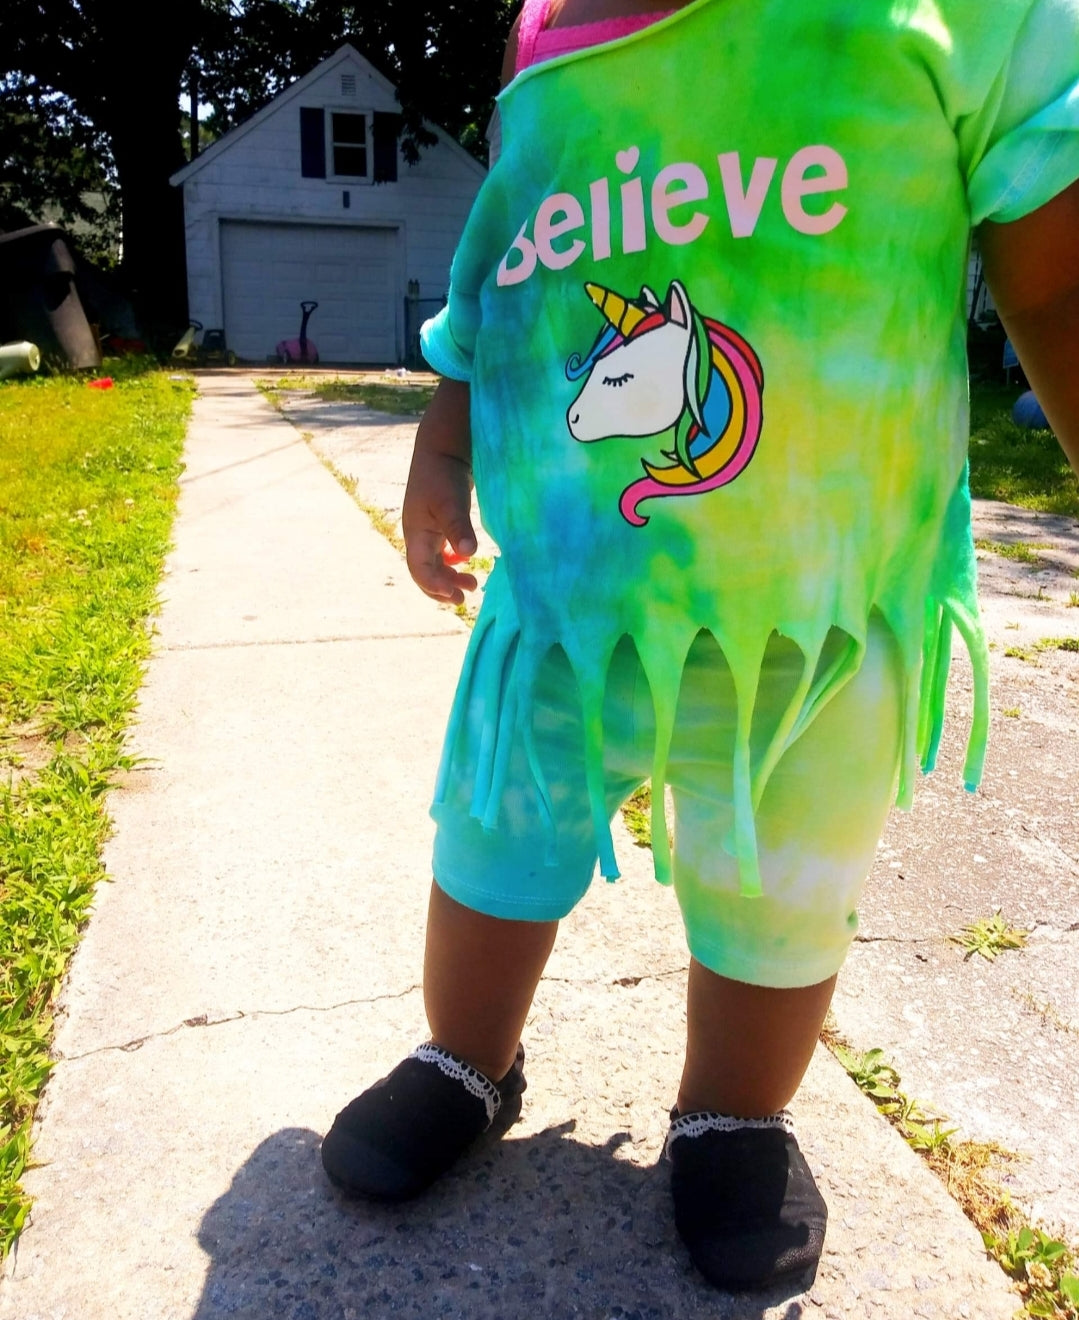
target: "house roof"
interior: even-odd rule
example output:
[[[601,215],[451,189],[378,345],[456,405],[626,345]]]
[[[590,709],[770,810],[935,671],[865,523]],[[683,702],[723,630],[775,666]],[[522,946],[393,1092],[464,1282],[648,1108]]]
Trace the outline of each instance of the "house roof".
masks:
[[[396,88],[366,59],[350,43],[345,43],[334,53],[288,87],[248,119],[225,134],[170,177],[170,184],[180,186],[227,151],[249,132],[280,109],[288,102],[298,98],[313,83],[340,64],[351,63],[396,99]],[[427,124],[441,144],[452,150],[481,176],[486,174],[485,168],[448,133],[437,125]]]

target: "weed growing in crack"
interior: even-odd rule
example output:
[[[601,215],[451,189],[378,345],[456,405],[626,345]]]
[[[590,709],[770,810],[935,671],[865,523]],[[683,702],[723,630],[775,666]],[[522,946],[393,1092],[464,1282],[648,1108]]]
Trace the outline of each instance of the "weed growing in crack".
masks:
[[[989,961],[994,961],[1002,951],[1022,949],[1026,946],[1030,932],[1025,929],[1010,926],[998,910],[992,916],[976,920],[949,937],[950,941],[965,949],[965,961],[977,954]]]
[[[309,445],[320,461],[352,498],[361,511],[367,516],[375,530],[401,554],[405,554],[405,543],[393,511],[372,504],[360,497],[356,479],[343,472],[331,461],[318,453],[313,444],[313,433],[301,432],[302,437]],[[452,607],[454,613],[470,627],[474,626],[479,606],[466,602]],[[493,565],[493,560],[483,556],[474,556],[467,564],[469,571],[489,572]]]
[[[879,1048],[859,1053],[838,1032],[830,1013],[820,1037],[854,1081],[930,1167],[980,1232],[987,1252],[1013,1280],[1023,1301],[1023,1314],[1042,1320],[1079,1320],[1079,1277],[1073,1272],[1079,1263],[1074,1249],[1032,1224],[994,1175],[1018,1158],[994,1142],[954,1141],[958,1129],[945,1127],[946,1118],[925,1113],[920,1104],[900,1090],[900,1076]]]
[[[358,506],[368,517],[376,531],[381,535],[401,554],[405,554],[405,543],[403,537],[398,530],[396,521],[391,512],[365,501],[356,494],[355,484],[353,480],[351,492]]]
[[[386,414],[402,416],[416,416],[422,414],[433,396],[435,385],[430,377],[424,376],[412,381],[387,381],[373,373],[363,373],[359,376],[328,378],[321,375],[306,375],[301,372],[256,381],[256,385],[275,407],[281,408],[281,396],[291,393],[303,393],[327,402],[349,402]]]
[[[882,1049],[875,1048],[863,1053],[856,1052],[844,1044],[834,1041],[831,1047],[834,1054],[858,1088],[875,1100],[891,1104],[899,1098],[898,1088],[899,1074],[886,1060]]]
[[[1079,1025],[1069,1021],[1061,1015],[1051,1001],[1045,1000],[1040,1000],[1030,992],[1020,992],[1013,988],[1013,994],[1025,1008],[1041,1017],[1046,1024],[1056,1030],[1071,1034],[1079,1034]]]

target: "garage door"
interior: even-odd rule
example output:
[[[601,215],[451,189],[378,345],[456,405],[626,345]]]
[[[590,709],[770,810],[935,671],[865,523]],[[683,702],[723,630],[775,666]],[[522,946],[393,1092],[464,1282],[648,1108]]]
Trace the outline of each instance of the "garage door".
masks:
[[[391,363],[397,360],[396,229],[230,222],[222,222],[221,235],[225,330],[228,346],[242,358],[261,362],[274,352],[277,341],[298,336],[302,300],[318,301],[307,330],[324,362]]]

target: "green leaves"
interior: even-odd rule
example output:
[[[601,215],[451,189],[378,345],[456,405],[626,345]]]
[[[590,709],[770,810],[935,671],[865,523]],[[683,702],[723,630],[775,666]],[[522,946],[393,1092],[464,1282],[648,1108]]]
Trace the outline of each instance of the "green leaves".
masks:
[[[998,910],[991,917],[979,919],[949,937],[950,941],[957,944],[965,950],[965,961],[977,954],[989,961],[994,961],[1001,951],[1023,949],[1026,945],[1030,932],[1024,929],[1010,926]]]
[[[859,1089],[872,1097],[894,1103],[899,1097],[898,1089],[899,1073],[886,1061],[883,1050],[875,1048],[863,1053],[858,1053],[842,1045],[836,1045],[833,1050],[837,1058]]]
[[[1079,1278],[1070,1272],[1074,1263],[1073,1252],[1066,1243],[1054,1239],[1038,1227],[1022,1222],[1021,1214],[1005,1190],[981,1176],[990,1161],[1008,1156],[996,1143],[952,1142],[959,1129],[944,1126],[945,1120],[925,1113],[917,1102],[899,1090],[900,1076],[878,1047],[861,1054],[838,1039],[833,1028],[822,1037],[848,1074],[898,1129],[909,1145],[926,1159],[932,1169],[941,1176],[968,1216],[979,1226],[986,1250],[1015,1281],[1023,1298],[1025,1315],[1051,1320],[1079,1320]]]
[[[1010,1276],[1016,1280],[1023,1295],[1026,1314],[1031,1316],[1062,1320],[1079,1316],[1079,1277],[1066,1272],[1073,1263],[1073,1253],[1067,1244],[1051,1237],[1039,1228],[1024,1225],[1018,1229],[999,1235],[984,1231],[982,1237],[987,1249]]]

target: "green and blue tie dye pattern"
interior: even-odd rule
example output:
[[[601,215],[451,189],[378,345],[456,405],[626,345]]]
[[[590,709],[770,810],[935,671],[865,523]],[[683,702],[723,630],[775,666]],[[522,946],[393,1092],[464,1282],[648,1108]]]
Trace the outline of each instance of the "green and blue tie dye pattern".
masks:
[[[609,659],[623,634],[635,642],[657,713],[653,781],[663,783],[683,663],[700,630],[713,633],[729,662],[737,698],[733,840],[745,895],[761,893],[754,815],[775,764],[861,664],[871,612],[879,611],[900,643],[906,688],[900,804],[909,804],[917,765],[931,766],[939,739],[952,631],[957,625],[975,664],[975,717],[964,778],[972,788],[980,778],[987,724],[987,658],[977,610],[966,465],[965,280],[970,227],[987,217],[1007,221],[1039,206],[1079,175],[1079,0],[978,1],[699,0],[642,33],[526,70],[501,95],[504,152],[481,190],[454,262],[448,308],[424,329],[424,352],[437,371],[471,382],[474,472],[485,523],[500,546],[508,603],[480,619],[525,692],[550,647],[563,646],[578,682],[587,736],[590,795],[603,874],[618,874],[602,796],[603,696]],[[804,673],[769,747],[751,756],[750,733],[762,657],[774,631],[794,640],[804,656]],[[491,689],[488,752],[474,814],[497,824],[499,751],[516,722],[528,736],[529,700],[506,712]],[[831,628],[845,632],[847,643],[827,667],[817,664]],[[669,878],[665,828],[654,828],[657,878]],[[471,684],[466,670],[451,721],[448,750]],[[537,757],[532,768],[541,804],[545,778]]]

